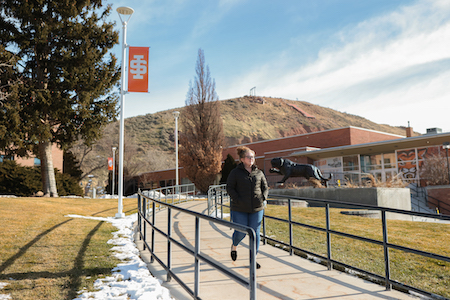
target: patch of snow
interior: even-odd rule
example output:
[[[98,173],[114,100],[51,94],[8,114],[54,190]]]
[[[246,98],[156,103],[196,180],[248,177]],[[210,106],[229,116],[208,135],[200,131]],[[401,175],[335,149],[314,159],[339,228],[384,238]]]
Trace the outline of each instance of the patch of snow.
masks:
[[[12,295],[6,294],[0,294],[0,300],[7,300],[12,299],[11,296]],[[0,290],[7,286],[10,283],[0,282]]]
[[[151,300],[155,299],[162,300],[172,300],[169,290],[161,285],[160,281],[151,275],[146,265],[139,256],[139,252],[133,239],[133,224],[137,219],[137,213],[123,218],[116,218],[110,217],[106,218],[98,217],[89,217],[77,215],[68,215],[65,217],[76,218],[82,218],[109,222],[120,230],[113,233],[113,238],[107,242],[115,246],[110,250],[114,252],[114,256],[123,261],[112,270],[113,274],[105,278],[98,279],[94,283],[94,287],[99,290],[92,292],[83,290],[79,292],[79,296],[75,300],[89,299],[92,300],[126,300],[130,299],[143,300]]]

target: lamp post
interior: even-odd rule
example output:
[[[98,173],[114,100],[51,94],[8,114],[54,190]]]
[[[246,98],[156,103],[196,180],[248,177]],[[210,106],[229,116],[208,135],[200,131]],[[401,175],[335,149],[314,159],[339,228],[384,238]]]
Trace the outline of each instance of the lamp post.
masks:
[[[180,114],[180,112],[178,111],[174,111],[173,113],[175,120],[175,147],[176,161],[175,159],[176,165],[175,171],[176,175],[176,193],[178,193],[179,178],[178,165],[178,118]]]
[[[114,196],[115,182],[115,154],[117,147],[112,147],[113,157],[113,161],[112,178],[112,196]]]
[[[447,163],[448,175],[449,183],[450,185],[450,169],[448,155],[448,149],[450,149],[450,142],[444,142],[443,144],[443,148],[446,149],[446,153]]]
[[[121,93],[120,102],[120,123],[119,146],[119,167],[118,190],[118,211],[115,217],[118,218],[122,218],[126,215],[122,212],[123,210],[123,168],[124,146],[124,107],[125,85],[126,53],[126,27],[129,20],[134,11],[131,7],[120,7],[116,9],[118,13],[123,26],[122,53],[121,80],[120,95]],[[127,17],[126,20],[122,20],[122,16]]]

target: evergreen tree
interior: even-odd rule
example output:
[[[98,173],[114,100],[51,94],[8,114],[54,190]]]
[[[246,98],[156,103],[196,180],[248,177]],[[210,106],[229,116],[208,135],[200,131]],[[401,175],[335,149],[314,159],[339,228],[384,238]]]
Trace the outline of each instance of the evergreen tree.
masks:
[[[233,169],[237,166],[237,164],[234,158],[229,154],[228,154],[223,165],[221,173],[222,174],[220,182],[221,184],[225,184],[227,181],[228,176]]]
[[[9,49],[10,55],[18,58],[18,67],[14,68],[14,75],[20,79],[19,84],[11,88],[7,87],[7,105],[0,109],[0,149],[5,152],[23,156],[31,152],[40,157],[43,193],[48,196],[58,196],[51,149],[54,143],[65,150],[80,137],[88,144],[99,138],[103,125],[115,118],[117,97],[110,94],[112,89],[120,77],[116,59],[113,55],[108,56],[108,52],[118,41],[118,32],[114,31],[114,23],[109,23],[104,19],[111,13],[111,5],[103,9],[102,0],[53,0],[29,1],[3,0],[0,13],[0,45],[5,49]]]
[[[79,182],[80,181],[83,173],[81,169],[80,168],[80,164],[78,160],[76,158],[71,151],[64,151],[63,158],[63,173],[69,175],[74,178]]]
[[[0,163],[0,194],[9,195],[13,195],[27,197],[34,195],[41,189],[40,170],[38,167],[19,166],[14,160],[5,160]],[[58,186],[58,190],[61,196],[74,195],[83,196],[83,190],[80,186],[77,179],[67,174],[63,174],[55,170]]]
[[[187,176],[196,186],[203,193],[207,193],[209,185],[213,184],[221,169],[222,153],[222,146],[224,138],[223,129],[223,123],[221,117],[219,103],[219,99],[215,91],[215,82],[210,77],[209,67],[205,65],[205,60],[203,50],[199,49],[196,67],[196,76],[194,84],[191,83],[186,101],[186,107],[182,110],[181,124],[180,145],[179,154],[180,164],[184,169]]]

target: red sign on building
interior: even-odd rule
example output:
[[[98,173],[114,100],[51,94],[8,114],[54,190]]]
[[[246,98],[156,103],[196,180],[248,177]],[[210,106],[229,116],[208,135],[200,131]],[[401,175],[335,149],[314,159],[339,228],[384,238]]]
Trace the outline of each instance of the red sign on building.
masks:
[[[149,47],[129,47],[128,72],[128,92],[148,92],[148,67]]]

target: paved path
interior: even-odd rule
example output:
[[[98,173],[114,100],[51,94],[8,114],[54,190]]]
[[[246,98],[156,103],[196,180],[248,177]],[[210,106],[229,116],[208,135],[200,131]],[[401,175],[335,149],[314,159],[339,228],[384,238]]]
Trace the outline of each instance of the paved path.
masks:
[[[290,256],[288,252],[268,245],[261,245],[257,260],[263,267],[257,271],[257,299],[375,299],[418,299],[407,294],[394,290],[386,291],[384,287],[335,270],[329,270],[324,266],[296,256]],[[231,236],[232,232],[229,228],[220,227],[200,219],[201,229],[201,253],[215,260],[220,264],[229,268],[234,272],[248,278],[249,271],[248,243],[248,238],[243,239],[244,245],[238,247],[238,258],[234,263],[230,257]],[[249,299],[249,292],[246,288],[205,264],[201,262],[200,285],[199,298],[204,299]],[[190,288],[194,289],[194,258],[178,247],[172,246],[172,270],[187,283]],[[193,249],[194,241],[194,217],[174,211],[172,213],[173,221],[172,236],[183,244]],[[169,289],[173,297],[178,300],[192,299],[186,291],[174,280],[166,282],[166,272],[156,261],[152,264],[148,263],[150,255],[146,251],[141,251],[141,255],[148,264],[150,272],[157,278],[163,281],[163,285]],[[167,264],[167,241],[158,237],[155,246],[157,255]],[[192,201],[181,205],[182,207],[199,212],[206,213],[206,201]],[[163,224],[164,231],[167,227],[167,209],[156,213],[156,224]],[[142,242],[137,240],[138,248],[142,250]]]

